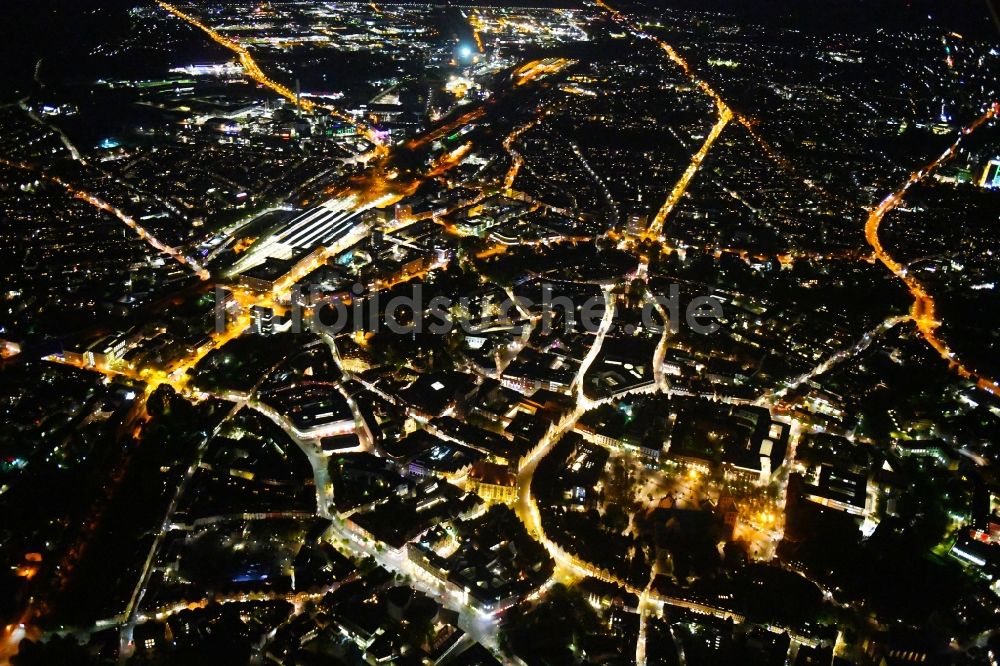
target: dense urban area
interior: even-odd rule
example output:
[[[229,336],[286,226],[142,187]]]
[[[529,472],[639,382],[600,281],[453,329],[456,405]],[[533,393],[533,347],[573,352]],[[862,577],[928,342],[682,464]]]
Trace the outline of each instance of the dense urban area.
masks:
[[[996,664],[1000,662],[1000,35],[983,4],[981,29],[964,29],[902,9],[869,26],[809,23],[732,11],[692,3],[542,2],[540,6],[131,0],[98,8],[71,2],[24,35],[0,104],[0,414],[0,665],[573,664],[671,665]]]

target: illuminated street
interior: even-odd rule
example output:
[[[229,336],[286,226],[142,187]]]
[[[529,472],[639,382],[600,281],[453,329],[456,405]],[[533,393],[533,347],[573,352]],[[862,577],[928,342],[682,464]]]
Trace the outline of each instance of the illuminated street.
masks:
[[[546,5],[199,1],[50,5],[41,0],[12,18],[0,113],[0,183],[5,283],[0,305],[0,512],[0,666],[420,664],[767,666],[995,663],[1000,652],[1000,498],[993,469],[1000,455],[1000,271],[1000,60],[995,12],[980,5],[942,8],[927,0],[839,0],[835,3],[557,1]]]

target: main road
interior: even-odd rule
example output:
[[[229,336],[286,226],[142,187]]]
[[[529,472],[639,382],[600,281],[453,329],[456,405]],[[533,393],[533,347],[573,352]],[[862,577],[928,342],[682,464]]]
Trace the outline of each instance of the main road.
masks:
[[[717,119],[699,150],[693,155],[690,163],[676,184],[663,205],[656,214],[647,232],[648,236],[655,239],[661,239],[664,224],[667,218],[686,191],[689,185],[700,168],[708,153],[734,115],[732,110],[719,99],[716,99],[718,115]]]
[[[610,5],[604,0],[595,0],[596,5],[610,13],[613,18],[621,22],[637,37],[650,40],[657,44],[670,60],[679,67],[687,78],[704,93],[709,96],[720,110],[729,108],[733,118],[739,122],[763,151],[765,155],[785,171],[794,174],[794,169],[788,161],[776,152],[773,148],[757,131],[753,119],[730,108],[717,91],[697,75],[695,71],[672,45],[644,31],[641,26],[627,18],[623,13]],[[825,190],[808,179],[799,178],[808,187],[825,195],[830,196]]]
[[[382,138],[372,127],[355,119],[342,111],[327,105],[319,105],[311,100],[303,99],[286,86],[268,77],[260,68],[248,49],[234,40],[221,34],[198,19],[182,11],[171,4],[157,0],[159,6],[192,26],[202,30],[216,43],[232,51],[237,55],[246,75],[306,111],[313,111],[318,108],[326,111],[335,117],[356,127],[359,133],[375,145],[377,151],[387,151]]]
[[[956,140],[935,160],[923,168],[911,174],[898,190],[890,194],[875,208],[871,210],[865,225],[865,237],[879,261],[904,283],[913,298],[911,315],[921,336],[949,365],[960,376],[974,381],[980,388],[1000,397],[1000,383],[961,362],[943,339],[938,336],[937,330],[940,325],[934,298],[912,273],[908,271],[907,267],[892,257],[882,244],[879,235],[880,227],[886,215],[899,206],[910,189],[923,181],[937,169],[955,156],[963,139],[987,122],[995,118],[1000,112],[1000,103],[993,103],[981,116],[962,130]]]

